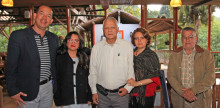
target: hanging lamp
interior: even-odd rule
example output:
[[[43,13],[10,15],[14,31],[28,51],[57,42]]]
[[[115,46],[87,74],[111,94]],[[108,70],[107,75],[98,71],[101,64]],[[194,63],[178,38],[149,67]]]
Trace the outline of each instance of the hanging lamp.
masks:
[[[173,7],[180,7],[182,5],[182,1],[180,0],[171,0],[170,2],[170,6]]]
[[[2,2],[1,2],[3,6],[9,7],[13,7],[13,0],[2,0]]]

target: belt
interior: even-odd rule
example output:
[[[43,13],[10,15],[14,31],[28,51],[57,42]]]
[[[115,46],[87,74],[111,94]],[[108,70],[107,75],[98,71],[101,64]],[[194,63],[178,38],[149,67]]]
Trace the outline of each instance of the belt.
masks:
[[[40,85],[41,85],[45,84],[51,80],[51,77],[48,78],[48,79],[41,81],[40,80]]]
[[[119,88],[111,90],[112,89],[108,89],[104,88],[105,90],[106,91],[111,93],[115,93],[119,91],[119,89],[123,88],[125,85],[120,86]]]
[[[114,93],[118,92],[119,89],[115,89],[111,90],[109,89],[105,89],[106,92]]]

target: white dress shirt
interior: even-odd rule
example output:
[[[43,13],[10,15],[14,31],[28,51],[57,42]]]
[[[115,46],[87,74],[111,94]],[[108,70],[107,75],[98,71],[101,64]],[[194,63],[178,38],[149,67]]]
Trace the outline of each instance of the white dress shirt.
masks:
[[[125,87],[128,91],[129,92],[131,91],[133,87],[126,84],[128,79],[133,78],[135,79],[133,65],[133,48],[130,42],[117,38],[115,43],[113,44],[108,44],[105,39],[95,44],[92,50],[91,56],[90,67],[89,84],[91,88],[93,94],[97,93],[96,85],[97,83],[103,86],[104,88],[113,90],[118,88],[126,83]]]

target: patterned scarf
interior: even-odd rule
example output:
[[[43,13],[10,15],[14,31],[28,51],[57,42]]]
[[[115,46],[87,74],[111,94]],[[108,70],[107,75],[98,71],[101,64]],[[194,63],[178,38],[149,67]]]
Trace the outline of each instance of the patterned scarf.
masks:
[[[147,45],[145,49],[145,50],[137,56],[134,56],[134,69],[136,81],[144,80],[145,79],[149,79],[155,77],[159,77],[160,75],[160,65],[158,57],[155,52],[151,50]],[[146,86],[148,85],[142,85],[144,86],[139,86],[134,88],[131,93],[136,93],[139,95],[137,96],[136,97],[137,101],[143,104],[143,106],[145,102],[144,99],[146,91]],[[137,49],[136,47],[134,51],[138,50]]]

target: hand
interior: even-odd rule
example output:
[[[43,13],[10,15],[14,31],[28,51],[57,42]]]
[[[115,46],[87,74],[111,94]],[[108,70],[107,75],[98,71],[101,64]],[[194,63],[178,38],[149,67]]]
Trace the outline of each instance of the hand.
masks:
[[[22,108],[22,106],[20,102],[24,103],[22,104],[26,104],[21,98],[21,96],[26,96],[28,95],[22,92],[19,92],[19,93],[13,96],[11,96],[11,97],[20,108]]]
[[[99,102],[98,94],[96,93],[92,95],[93,103],[98,104]]]
[[[88,100],[87,104],[90,105],[93,103],[89,101]]]
[[[127,89],[123,88],[122,88],[120,89],[119,90],[118,95],[122,96],[121,97],[127,94],[128,93]]]
[[[183,96],[184,98],[190,102],[195,101],[197,98],[191,89],[187,89],[183,88],[182,90],[184,91]]]
[[[135,86],[139,86],[138,82],[136,82],[133,78],[129,78],[131,79],[127,80],[127,84],[130,86],[137,87]]]

